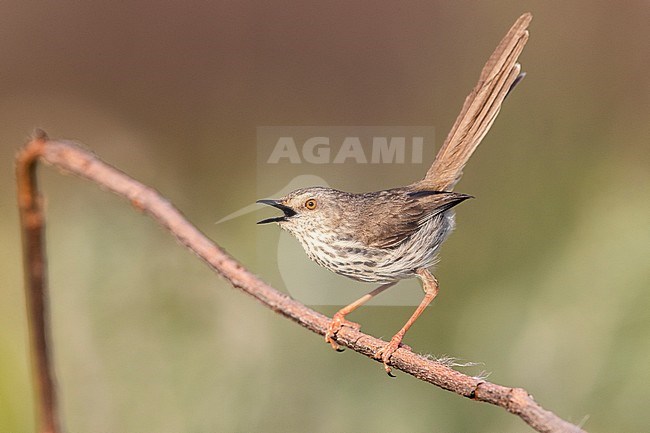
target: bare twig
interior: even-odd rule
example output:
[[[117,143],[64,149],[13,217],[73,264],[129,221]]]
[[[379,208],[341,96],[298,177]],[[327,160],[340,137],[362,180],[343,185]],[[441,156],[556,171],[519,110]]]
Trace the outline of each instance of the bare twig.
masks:
[[[56,393],[49,348],[49,320],[47,304],[47,281],[44,231],[45,223],[41,198],[38,192],[36,173],[37,162],[46,144],[46,137],[40,131],[37,136],[21,150],[17,157],[16,169],[19,207],[22,232],[24,261],[25,287],[33,368],[37,402],[36,407],[40,417],[40,431],[44,433],[59,433],[59,428]]]
[[[42,235],[44,219],[34,177],[34,165],[38,158],[60,169],[91,181],[129,200],[134,207],[148,214],[177,238],[179,242],[193,252],[211,268],[235,287],[250,295],[267,307],[318,334],[325,335],[330,319],[271,287],[254,275],[187,221],[181,212],[155,190],[133,179],[72,142],[49,140],[41,133],[25,146],[18,155],[18,178],[20,209],[25,241],[26,297],[31,300],[29,311],[34,354],[37,365],[37,389],[43,422],[43,432],[56,432],[56,407],[47,347],[47,331],[46,310],[43,302],[45,293],[44,248]],[[518,416],[538,432],[585,432],[582,429],[565,421],[536,403],[524,389],[500,386],[478,378],[470,377],[454,370],[445,364],[414,353],[401,347],[391,356],[390,365],[417,378],[465,397],[499,406]],[[338,343],[371,358],[386,342],[345,326],[335,335]]]

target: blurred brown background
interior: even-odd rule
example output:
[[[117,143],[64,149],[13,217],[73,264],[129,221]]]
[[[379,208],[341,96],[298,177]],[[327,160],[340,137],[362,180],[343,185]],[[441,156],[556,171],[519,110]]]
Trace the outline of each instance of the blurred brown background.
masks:
[[[44,128],[51,136],[79,140],[107,161],[165,194],[202,230],[262,276],[276,274],[276,244],[256,245],[259,213],[214,226],[215,220],[256,201],[256,127],[262,125],[433,125],[441,143],[488,56],[516,18],[526,10],[534,13],[530,40],[521,59],[528,76],[507,101],[497,121],[469,165],[458,190],[478,197],[458,208],[458,230],[445,245],[437,272],[442,293],[405,339],[417,351],[483,363],[463,370],[473,376],[487,370],[493,382],[526,388],[545,406],[574,423],[583,421],[590,432],[645,431],[650,423],[650,368],[650,268],[650,126],[650,2],[418,2],[397,5],[391,2],[114,2],[3,2],[0,10],[0,432],[24,432],[34,428],[12,156],[34,127]],[[524,432],[528,427],[502,410],[467,400],[401,375],[389,380],[380,366],[353,353],[335,354],[323,341],[228,287],[152,222],[116,198],[87,183],[44,168],[39,172],[47,196],[51,299],[56,368],[66,427],[73,432],[351,431]],[[367,307],[351,317],[373,335],[389,338],[411,313],[412,307]],[[414,175],[388,165],[385,179],[364,178],[363,173],[342,173],[335,187],[356,191],[388,187]],[[267,260],[259,260],[257,248],[268,248]],[[315,266],[305,258],[296,267]]]

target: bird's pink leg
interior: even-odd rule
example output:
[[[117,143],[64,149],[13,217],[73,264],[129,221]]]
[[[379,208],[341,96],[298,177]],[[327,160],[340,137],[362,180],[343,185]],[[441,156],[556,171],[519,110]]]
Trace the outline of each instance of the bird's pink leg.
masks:
[[[380,286],[352,303],[341,309],[336,313],[334,315],[325,335],[325,341],[329,343],[336,350],[340,350],[340,347],[333,338],[343,326],[348,326],[358,330],[360,329],[360,325],[354,322],[349,321],[345,319],[345,316],[349,314],[378,294],[393,286],[397,282],[392,282]]]
[[[399,347],[405,334],[430,303],[431,303],[438,293],[439,289],[437,279],[426,269],[420,269],[416,272],[422,281],[425,294],[423,299],[415,311],[403,327],[395,334],[387,345],[378,350],[374,358],[381,359],[384,365],[386,372],[391,376],[391,370],[388,364],[391,356]]]

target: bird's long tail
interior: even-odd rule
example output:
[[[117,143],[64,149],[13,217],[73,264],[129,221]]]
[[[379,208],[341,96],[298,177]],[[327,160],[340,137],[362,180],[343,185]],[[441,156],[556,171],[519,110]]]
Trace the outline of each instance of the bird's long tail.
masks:
[[[466,99],[461,111],[431,167],[424,178],[416,184],[421,188],[442,191],[451,191],[462,175],[463,168],[493,123],[507,94],[520,79],[521,67],[517,60],[528,39],[527,28],[533,17],[527,12],[516,21],[490,57],[482,70],[478,83]]]

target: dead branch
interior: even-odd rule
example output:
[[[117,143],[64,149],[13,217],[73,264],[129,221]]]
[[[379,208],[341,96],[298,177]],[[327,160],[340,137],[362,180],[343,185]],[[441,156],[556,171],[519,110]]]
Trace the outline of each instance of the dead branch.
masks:
[[[58,433],[56,398],[48,344],[47,300],[44,243],[44,216],[35,176],[36,163],[40,159],[64,171],[89,180],[127,199],[136,209],[149,215],[172,234],[180,242],[232,285],[253,297],[268,308],[290,319],[313,332],[322,335],[326,332],[330,319],[271,287],[253,274],[198,230],[167,200],[155,190],[133,179],[72,142],[50,140],[42,132],[19,151],[17,159],[18,194],[24,243],[24,256],[30,332],[35,369],[35,378],[42,432]],[[586,432],[579,428],[538,405],[525,389],[502,386],[463,374],[442,363],[417,354],[400,347],[391,358],[390,365],[421,380],[468,398],[496,405],[518,416],[538,432]],[[336,336],[337,342],[371,359],[386,342],[345,326]]]
[[[36,172],[38,158],[42,156],[46,141],[45,134],[39,131],[36,137],[23,148],[16,157],[17,190],[23,245],[25,284],[25,293],[27,309],[36,401],[36,408],[39,414],[40,431],[44,433],[56,433],[60,431],[59,425],[56,394],[52,364],[50,359],[49,340],[49,318],[47,284],[47,274],[45,248],[45,218],[42,206],[42,200],[38,191]]]

